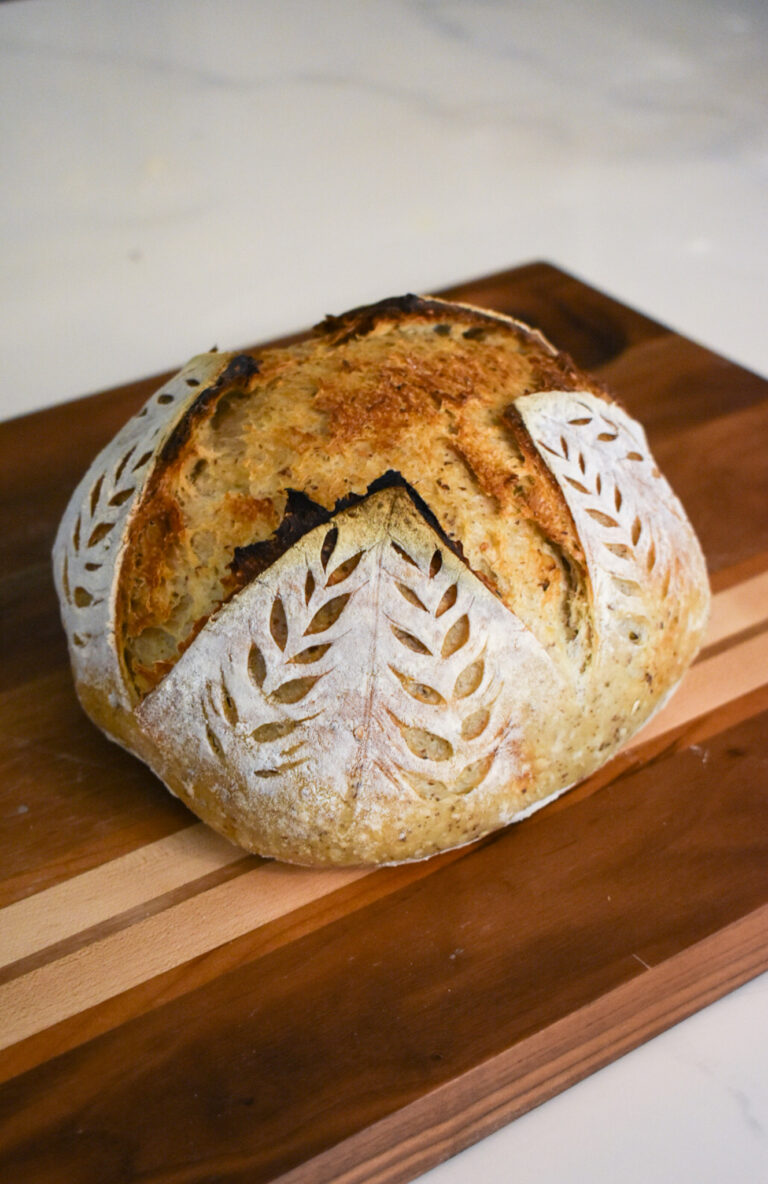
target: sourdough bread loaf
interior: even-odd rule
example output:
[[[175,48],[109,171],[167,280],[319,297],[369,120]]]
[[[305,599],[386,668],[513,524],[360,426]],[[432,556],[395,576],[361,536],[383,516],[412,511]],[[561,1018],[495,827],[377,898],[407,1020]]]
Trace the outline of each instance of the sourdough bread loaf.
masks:
[[[683,509],[653,460],[642,429],[603,388],[533,330],[506,317],[471,307],[408,296],[329,318],[296,346],[196,357],[140,410],[98,457],[72,497],[55,541],[54,566],[76,686],[84,709],[107,734],[142,758],[200,818],[248,850],[302,864],[378,864],[415,860],[472,840],[527,814],[604,764],[670,695],[700,646],[710,595],[701,550]]]

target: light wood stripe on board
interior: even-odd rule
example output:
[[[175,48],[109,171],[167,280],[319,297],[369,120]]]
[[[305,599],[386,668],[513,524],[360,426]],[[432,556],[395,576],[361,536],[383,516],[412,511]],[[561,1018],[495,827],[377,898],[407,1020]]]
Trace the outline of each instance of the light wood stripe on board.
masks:
[[[0,1048],[5,1048],[37,1032],[140,983],[318,899],[370,873],[365,869],[320,871],[267,862],[237,878],[184,901],[166,910],[0,986],[0,1015],[5,1017],[0,1035]]]
[[[0,968],[137,906],[243,858],[244,852],[200,822],[24,899],[10,904],[0,912]]]
[[[705,648],[715,645],[727,638],[747,630],[764,621],[768,622],[768,570],[712,597],[712,605],[705,643]]]
[[[4,1017],[0,1048],[9,1046],[322,897],[372,872],[366,869],[319,871],[266,862],[239,876],[29,972],[0,986],[0,1016]],[[23,918],[35,941],[26,947],[40,950],[45,940],[73,934],[139,902],[149,900],[175,886],[242,857],[242,853],[197,824],[0,911],[3,931],[9,918]],[[668,706],[635,737],[628,748],[635,748],[765,684],[768,679],[768,631],[702,661],[692,668]],[[725,628],[721,621],[731,620],[736,634],[760,621],[766,610],[762,585],[751,581],[749,595],[742,594],[743,585],[720,594],[713,617],[716,630]],[[20,936],[6,937],[5,950],[22,948]],[[142,866],[147,873],[140,885],[132,883]],[[730,598],[735,610],[731,617],[724,616]],[[55,907],[48,921],[45,914],[51,901]]]
[[[242,858],[244,853],[200,822],[144,846],[0,910],[0,967],[6,966],[197,879]],[[714,596],[706,643],[708,647],[768,620],[768,571]],[[632,747],[669,727],[666,722],[677,698],[637,736]],[[730,664],[723,661],[717,670],[730,669]],[[703,680],[696,675],[697,686]]]

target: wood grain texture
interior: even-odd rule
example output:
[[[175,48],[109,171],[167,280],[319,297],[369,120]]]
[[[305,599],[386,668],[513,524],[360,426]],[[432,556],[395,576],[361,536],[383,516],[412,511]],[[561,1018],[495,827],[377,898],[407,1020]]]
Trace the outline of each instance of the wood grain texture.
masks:
[[[768,383],[546,264],[533,264],[462,285],[444,294],[532,320],[581,364],[603,376],[647,428],[654,451],[701,535],[716,593],[706,648],[667,708],[607,767],[539,814],[480,843],[422,864],[373,872],[307,872],[244,856],[196,822],[138,762],[105,740],[84,718],[74,699],[49,571],[49,546],[69,493],[92,456],[159,384],[159,377],[0,425],[0,572],[3,662],[0,666],[0,1158],[1,1181],[155,1182],[405,1180],[538,1103],[768,966],[768,465]]]

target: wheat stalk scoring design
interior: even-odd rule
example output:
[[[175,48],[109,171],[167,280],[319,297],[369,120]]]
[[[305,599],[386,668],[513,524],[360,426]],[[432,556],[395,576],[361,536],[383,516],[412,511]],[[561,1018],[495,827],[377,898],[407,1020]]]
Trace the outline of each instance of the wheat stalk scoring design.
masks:
[[[596,571],[610,580],[605,602],[621,635],[632,645],[640,645],[645,639],[649,625],[644,605],[649,578],[661,583],[661,599],[667,598],[673,574],[674,556],[664,544],[665,530],[659,530],[653,511],[660,498],[661,476],[647,449],[643,434],[617,407],[609,406],[594,396],[583,392],[558,395],[561,402],[568,402],[565,414],[561,407],[524,418],[538,448],[559,481],[583,539],[593,543]]]

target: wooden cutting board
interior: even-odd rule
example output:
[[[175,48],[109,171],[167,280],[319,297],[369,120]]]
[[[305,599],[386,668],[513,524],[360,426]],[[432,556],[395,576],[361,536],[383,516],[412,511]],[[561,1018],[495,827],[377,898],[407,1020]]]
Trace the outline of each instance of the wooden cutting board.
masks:
[[[715,594],[708,644],[669,707],[610,766],[539,814],[469,849],[401,870],[313,872],[247,857],[201,826],[136,760],[105,740],[82,716],[73,694],[47,559],[58,517],[90,458],[161,381],[155,378],[0,425],[2,652],[0,671],[0,1175],[3,1181],[191,1182],[408,1180],[768,967],[768,383],[546,264],[534,264],[456,287],[448,294],[533,321],[582,365],[600,374],[647,427],[656,457],[688,509],[709,560]]]

